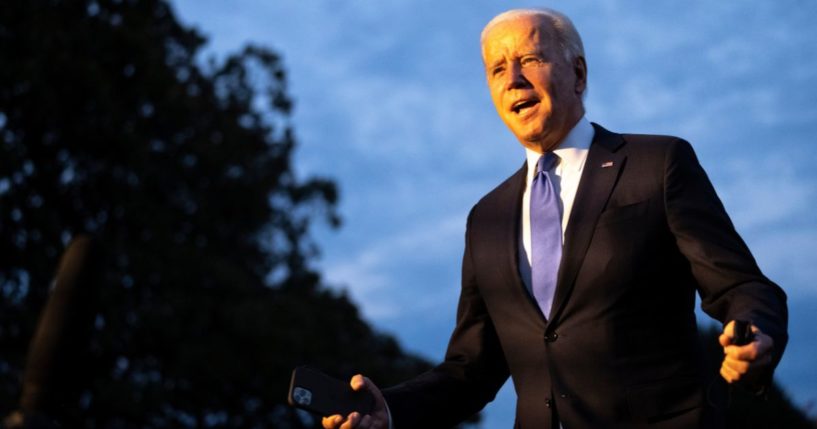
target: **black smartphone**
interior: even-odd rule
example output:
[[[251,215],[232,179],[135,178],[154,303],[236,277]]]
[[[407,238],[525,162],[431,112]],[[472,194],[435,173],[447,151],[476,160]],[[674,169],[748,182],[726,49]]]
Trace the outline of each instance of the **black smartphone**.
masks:
[[[734,334],[732,340],[732,344],[740,346],[745,345],[751,343],[754,339],[754,335],[751,330],[751,323],[747,321],[743,320],[735,320],[734,327]]]
[[[288,401],[291,406],[303,409],[322,416],[328,416],[336,414],[346,416],[355,410],[363,415],[371,413],[375,402],[373,395],[368,390],[354,391],[347,381],[343,381],[328,375],[312,367],[306,366],[300,366],[293,370],[288,396]]]

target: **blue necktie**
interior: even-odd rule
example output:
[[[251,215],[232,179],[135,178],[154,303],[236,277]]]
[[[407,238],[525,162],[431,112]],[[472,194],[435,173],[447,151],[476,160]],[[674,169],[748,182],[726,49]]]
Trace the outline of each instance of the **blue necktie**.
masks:
[[[537,171],[532,183],[530,201],[531,254],[532,293],[545,317],[549,318],[555,292],[558,272],[562,254],[562,234],[559,198],[553,183],[555,177],[553,169],[559,159],[553,152],[548,152],[539,159],[537,166]]]

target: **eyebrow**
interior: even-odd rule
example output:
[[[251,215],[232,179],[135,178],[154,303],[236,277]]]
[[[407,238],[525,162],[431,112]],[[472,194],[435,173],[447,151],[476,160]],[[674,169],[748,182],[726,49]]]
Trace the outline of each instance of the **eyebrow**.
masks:
[[[518,57],[521,58],[527,56],[534,55],[542,57],[546,57],[545,53],[545,49],[539,48],[535,48],[537,49],[532,49],[528,51],[521,52]]]
[[[494,62],[490,64],[486,64],[486,69],[489,70],[490,70],[500,65],[505,63],[504,57],[503,59],[494,61]]]
[[[542,49],[533,49],[531,50],[522,52],[515,56],[513,60],[518,60],[524,57],[528,56],[533,55],[546,59],[548,58]],[[505,62],[504,55],[502,58],[497,60],[490,64],[486,64],[486,69],[489,70],[495,67],[504,63]]]

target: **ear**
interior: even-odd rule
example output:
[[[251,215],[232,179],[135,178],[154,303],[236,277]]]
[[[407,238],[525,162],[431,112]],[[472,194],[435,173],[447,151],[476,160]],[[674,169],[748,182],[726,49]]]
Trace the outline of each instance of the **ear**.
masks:
[[[583,94],[586,89],[587,85],[587,66],[584,57],[580,56],[574,59],[573,66],[574,73],[576,77],[575,85],[574,89],[575,93],[580,95]]]

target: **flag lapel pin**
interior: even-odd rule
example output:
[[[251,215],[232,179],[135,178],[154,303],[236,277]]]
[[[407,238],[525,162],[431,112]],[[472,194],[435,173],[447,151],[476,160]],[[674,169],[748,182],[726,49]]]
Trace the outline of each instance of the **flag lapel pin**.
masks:
[[[607,161],[601,164],[601,166],[602,168],[606,168],[614,166],[613,165],[613,161]]]

